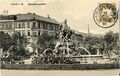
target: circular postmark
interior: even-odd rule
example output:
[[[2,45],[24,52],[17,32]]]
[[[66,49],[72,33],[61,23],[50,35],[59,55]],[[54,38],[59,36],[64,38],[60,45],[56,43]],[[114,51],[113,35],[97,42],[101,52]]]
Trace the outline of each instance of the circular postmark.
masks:
[[[99,4],[99,5],[95,10],[93,14],[93,18],[96,24],[101,27],[104,28],[108,28],[113,26],[114,24],[115,26],[115,22],[116,23],[118,19],[118,15],[117,10],[115,6],[115,4],[110,3],[112,4],[108,3],[103,3]]]

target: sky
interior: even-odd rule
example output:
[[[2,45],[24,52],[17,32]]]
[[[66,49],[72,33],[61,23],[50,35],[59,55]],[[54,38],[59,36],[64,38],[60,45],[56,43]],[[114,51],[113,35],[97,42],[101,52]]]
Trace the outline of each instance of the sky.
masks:
[[[3,10],[8,10],[8,14],[29,13],[27,12],[36,13],[38,15],[44,16],[47,17],[47,15],[50,15],[50,17],[55,19],[60,22],[60,23],[64,21],[64,19],[67,19],[68,21],[68,26],[70,26],[70,28],[80,32],[84,32],[87,33],[88,31],[88,26],[89,24],[90,33],[97,34],[105,34],[107,32],[111,31],[115,32],[119,32],[118,26],[119,22],[117,21],[115,25],[113,27],[105,29],[100,27],[94,22],[93,17],[93,13],[96,8],[97,7],[99,3],[116,3],[117,6],[115,7],[118,7],[118,1],[120,0],[0,0],[0,14],[3,14]],[[47,4],[45,5],[27,5],[27,3],[39,3],[41,2],[45,2]],[[11,3],[24,3],[24,5],[23,6],[19,5],[11,5]]]

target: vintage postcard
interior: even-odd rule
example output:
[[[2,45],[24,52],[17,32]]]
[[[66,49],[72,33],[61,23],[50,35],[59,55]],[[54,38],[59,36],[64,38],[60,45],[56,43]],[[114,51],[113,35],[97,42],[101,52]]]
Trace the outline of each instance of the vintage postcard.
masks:
[[[120,0],[0,0],[0,61],[1,65],[0,70],[0,76],[57,76],[77,76],[120,76]]]

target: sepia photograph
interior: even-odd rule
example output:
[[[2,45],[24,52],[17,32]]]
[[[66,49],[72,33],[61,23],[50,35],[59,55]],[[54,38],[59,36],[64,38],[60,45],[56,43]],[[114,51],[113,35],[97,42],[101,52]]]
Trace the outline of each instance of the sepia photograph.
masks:
[[[100,0],[45,0],[0,0],[0,76],[75,76],[120,76],[120,0],[104,0],[106,1]]]

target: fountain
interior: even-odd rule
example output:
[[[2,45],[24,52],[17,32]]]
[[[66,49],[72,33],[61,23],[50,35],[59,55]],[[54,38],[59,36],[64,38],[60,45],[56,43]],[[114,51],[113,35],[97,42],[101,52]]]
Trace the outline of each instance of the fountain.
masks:
[[[61,61],[62,59],[63,63],[66,58],[68,61],[74,60],[80,62],[87,63],[88,61],[92,61],[90,60],[97,57],[101,57],[97,55],[91,55],[89,51],[84,47],[81,46],[76,48],[77,47],[73,47],[74,45],[74,43],[71,38],[74,33],[67,25],[67,20],[65,20],[62,24],[61,23],[62,27],[60,32],[58,41],[56,42],[55,49],[53,50],[49,48],[46,49],[42,54],[43,57],[45,61],[45,63],[49,63],[51,59],[51,63],[52,61],[53,63],[57,61],[54,61],[58,59],[58,62],[56,63],[61,63],[60,59]],[[72,49],[71,47],[72,45]],[[81,53],[82,52],[84,53]],[[75,53],[77,54],[74,54]]]
[[[86,51],[87,55],[92,55],[90,53],[86,48],[82,47],[78,47],[76,50],[82,49],[82,51],[83,49],[85,53]],[[79,53],[81,56],[80,50]]]

